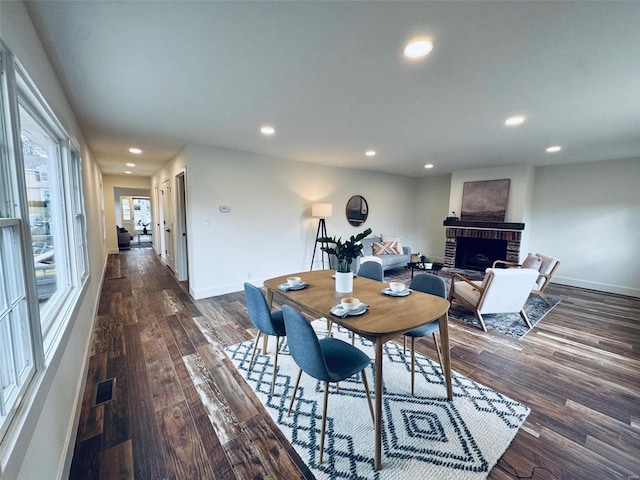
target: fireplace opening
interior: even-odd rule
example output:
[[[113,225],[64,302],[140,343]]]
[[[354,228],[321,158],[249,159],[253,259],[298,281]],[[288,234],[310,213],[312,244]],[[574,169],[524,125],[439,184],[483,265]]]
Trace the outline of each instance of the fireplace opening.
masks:
[[[459,268],[483,271],[492,265],[494,261],[500,259],[502,260],[507,258],[507,240],[475,238],[469,237],[458,237],[456,242],[455,267]]]

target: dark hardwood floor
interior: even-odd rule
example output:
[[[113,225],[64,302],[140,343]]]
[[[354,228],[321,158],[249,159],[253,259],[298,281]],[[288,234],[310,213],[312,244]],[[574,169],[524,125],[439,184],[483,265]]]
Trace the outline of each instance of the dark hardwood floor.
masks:
[[[246,313],[243,293],[235,293],[194,302],[149,249],[134,249],[109,256],[101,298],[70,479],[283,479],[314,478],[221,351],[226,346],[255,337]],[[531,478],[535,480],[558,479],[640,479],[640,299],[552,285],[548,292],[563,299],[523,340],[513,340],[450,321],[451,351],[453,369],[530,406],[533,411],[489,479]],[[93,407],[97,383],[114,377],[113,400]],[[435,359],[430,339],[417,341],[419,351]],[[206,405],[202,401],[192,378],[198,378],[199,388],[208,392]],[[198,325],[205,326],[206,338]]]

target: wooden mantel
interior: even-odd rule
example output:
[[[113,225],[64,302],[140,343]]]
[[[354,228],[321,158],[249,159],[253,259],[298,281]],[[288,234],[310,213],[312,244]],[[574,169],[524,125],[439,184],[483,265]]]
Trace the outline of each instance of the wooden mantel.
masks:
[[[500,230],[524,230],[526,224],[522,223],[496,222],[475,221],[453,220],[447,219],[443,221],[443,226],[463,228],[480,228]]]

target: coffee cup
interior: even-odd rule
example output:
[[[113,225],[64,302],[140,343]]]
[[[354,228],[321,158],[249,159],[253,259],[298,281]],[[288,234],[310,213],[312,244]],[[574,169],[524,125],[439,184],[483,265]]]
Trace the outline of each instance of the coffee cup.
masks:
[[[348,311],[354,310],[360,306],[360,300],[356,298],[352,297],[346,297],[341,300],[341,304],[344,309]]]
[[[391,282],[390,281],[389,286],[392,292],[397,293],[404,291],[406,287],[404,283],[400,282]]]
[[[301,278],[299,277],[289,277],[288,279],[287,277],[287,282],[290,287],[294,287],[300,284],[301,282]]]

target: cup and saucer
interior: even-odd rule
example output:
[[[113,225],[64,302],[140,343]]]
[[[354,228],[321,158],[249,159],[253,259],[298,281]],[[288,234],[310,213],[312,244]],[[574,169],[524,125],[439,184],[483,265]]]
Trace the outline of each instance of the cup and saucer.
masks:
[[[287,282],[282,284],[278,285],[278,289],[282,291],[296,290],[300,290],[306,288],[309,284],[303,281],[300,277],[295,276],[287,278]]]
[[[343,318],[347,316],[354,315],[360,315],[364,313],[368,310],[369,306],[363,303],[361,303],[359,299],[352,297],[346,297],[342,299],[340,304],[333,307],[330,311],[333,315]]]
[[[411,290],[402,282],[390,282],[388,287],[381,290],[381,293],[391,296],[400,297],[406,296],[410,294]]]

